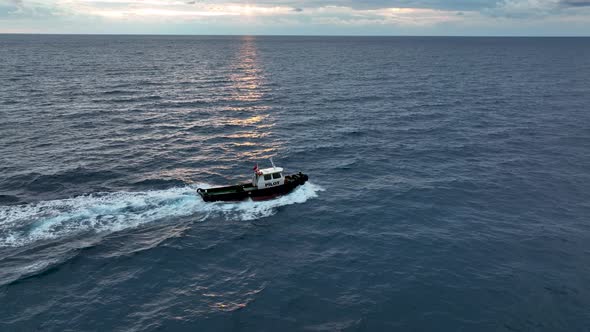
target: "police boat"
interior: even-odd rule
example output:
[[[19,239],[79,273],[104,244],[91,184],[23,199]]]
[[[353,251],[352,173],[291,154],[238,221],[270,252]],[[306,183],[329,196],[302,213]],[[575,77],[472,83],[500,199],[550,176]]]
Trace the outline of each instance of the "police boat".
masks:
[[[198,188],[197,191],[205,202],[226,201],[239,201],[248,199],[257,200],[261,200],[270,199],[282,195],[288,194],[297,187],[304,184],[308,180],[308,176],[300,172],[295,174],[283,176],[283,168],[275,166],[271,159],[272,167],[261,169],[256,164],[251,182],[247,183],[230,186],[211,188]]]

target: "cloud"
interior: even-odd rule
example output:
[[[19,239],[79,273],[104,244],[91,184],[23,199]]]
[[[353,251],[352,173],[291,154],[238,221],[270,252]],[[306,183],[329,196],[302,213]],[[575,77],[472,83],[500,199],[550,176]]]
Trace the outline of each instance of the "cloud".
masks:
[[[590,6],[590,0],[561,0],[560,2],[563,6],[570,7],[585,7]]]
[[[0,0],[0,17],[13,18],[11,19],[26,18],[40,18],[49,17],[57,15],[61,9],[59,5],[57,5],[56,0],[29,0],[25,1],[21,0]],[[3,4],[7,4],[8,6],[3,6]],[[7,11],[3,9],[7,7]]]
[[[504,0],[497,3],[496,6],[482,10],[484,14],[496,17],[503,17],[515,19],[529,18],[534,17],[546,16],[557,12],[558,8],[559,0]]]
[[[405,34],[414,31],[429,34],[442,34],[452,27],[455,34],[471,34],[475,31],[500,31],[504,34],[512,29],[516,32],[535,26],[545,27],[546,23],[553,27],[563,24],[570,31],[590,33],[590,0],[140,0],[0,0],[0,32],[13,29],[17,22],[33,22],[43,32],[43,24],[61,27],[78,25],[88,27],[114,27],[120,25],[133,28],[135,33],[149,27],[149,33],[157,33],[154,27],[165,27],[167,32],[182,23],[192,27],[204,26],[207,34],[222,31],[226,33],[248,33],[243,27],[257,26],[264,31],[275,32],[277,26],[296,33],[303,33],[313,27],[319,31],[338,31],[369,34],[373,31],[394,34],[400,31]],[[79,32],[75,29],[61,32]]]
[[[18,8],[22,8],[24,4],[23,1],[24,0],[0,0],[0,5],[1,7],[4,3],[5,4],[9,6]]]
[[[302,8],[339,7],[346,7],[358,10],[365,10],[391,8],[414,8],[427,9],[450,10],[477,10],[493,6],[498,0],[259,0],[254,2],[258,5],[281,5]],[[218,3],[223,1],[213,1]]]
[[[481,12],[482,14],[494,17],[501,17],[520,20],[525,19],[545,19],[550,17],[555,18],[564,18],[573,16],[590,15],[590,11],[580,10],[583,7],[588,7],[590,10],[590,0],[504,0],[498,2],[496,6],[484,9]],[[575,7],[579,9],[574,11]]]

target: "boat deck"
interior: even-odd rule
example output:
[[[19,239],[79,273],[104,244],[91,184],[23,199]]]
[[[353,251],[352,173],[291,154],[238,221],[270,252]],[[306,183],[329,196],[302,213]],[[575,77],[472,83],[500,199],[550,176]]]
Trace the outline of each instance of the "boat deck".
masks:
[[[209,194],[224,194],[235,193],[245,191],[249,191],[256,190],[256,187],[249,183],[244,183],[246,184],[230,186],[214,188],[205,189],[205,191]]]

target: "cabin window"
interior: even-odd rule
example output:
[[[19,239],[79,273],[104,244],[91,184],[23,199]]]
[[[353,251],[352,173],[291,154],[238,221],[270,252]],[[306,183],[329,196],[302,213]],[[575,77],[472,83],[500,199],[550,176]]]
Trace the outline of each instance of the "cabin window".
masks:
[[[271,174],[265,174],[264,176],[264,180],[266,181],[271,180]]]
[[[277,179],[281,178],[281,173],[273,173],[272,176],[273,179]]]

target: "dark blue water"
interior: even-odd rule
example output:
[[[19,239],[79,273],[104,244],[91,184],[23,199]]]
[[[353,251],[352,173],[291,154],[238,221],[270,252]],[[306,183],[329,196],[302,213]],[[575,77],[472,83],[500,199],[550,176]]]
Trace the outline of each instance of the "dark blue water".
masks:
[[[0,46],[0,331],[198,331],[395,331],[590,331],[590,38],[411,38],[72,36],[1,35]],[[309,173],[310,183],[275,201],[205,204],[193,190],[198,186],[228,184],[248,178],[254,164],[267,165],[269,156],[288,171]]]

